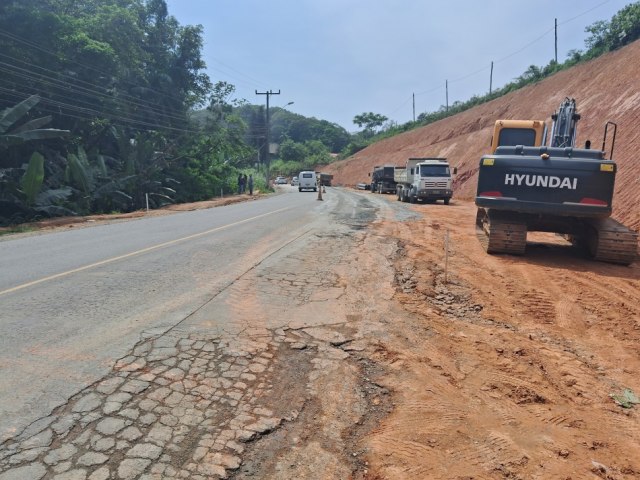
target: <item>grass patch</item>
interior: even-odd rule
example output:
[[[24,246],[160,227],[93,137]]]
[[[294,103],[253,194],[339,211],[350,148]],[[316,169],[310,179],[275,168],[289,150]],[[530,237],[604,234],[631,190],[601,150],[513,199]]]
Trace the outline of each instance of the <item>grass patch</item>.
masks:
[[[13,234],[20,233],[24,233],[31,232],[37,230],[33,227],[29,226],[15,226],[13,227],[1,227],[0,230],[0,236]]]

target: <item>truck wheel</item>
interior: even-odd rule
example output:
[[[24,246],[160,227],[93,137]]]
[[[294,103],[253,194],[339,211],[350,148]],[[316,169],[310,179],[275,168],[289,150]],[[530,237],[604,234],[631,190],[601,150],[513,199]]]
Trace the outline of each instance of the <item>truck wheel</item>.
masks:
[[[402,191],[398,190],[396,191],[397,201],[401,201],[402,199],[401,192]]]
[[[417,202],[417,198],[413,190],[411,190],[409,194],[409,199],[410,203],[414,204]]]
[[[449,205],[450,201],[450,198],[446,197],[448,198],[444,198],[443,200],[445,205]]]

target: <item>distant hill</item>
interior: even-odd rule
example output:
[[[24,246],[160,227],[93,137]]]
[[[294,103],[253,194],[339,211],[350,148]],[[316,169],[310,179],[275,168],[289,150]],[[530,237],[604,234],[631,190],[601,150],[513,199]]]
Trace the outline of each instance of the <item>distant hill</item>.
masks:
[[[377,164],[401,165],[407,158],[424,156],[447,157],[451,164],[458,167],[454,198],[474,199],[479,158],[488,151],[494,123],[498,119],[532,119],[545,120],[550,127],[550,117],[565,97],[575,98],[581,119],[578,124],[577,145],[583,145],[587,139],[591,139],[593,148],[601,148],[605,123],[608,119],[619,125],[613,157],[618,165],[614,203],[614,217],[636,230],[640,230],[640,76],[637,69],[640,64],[640,40],[621,49],[559,73],[542,81],[457,115],[376,143],[343,160],[322,168],[334,176],[334,183],[349,186],[368,181],[367,173]]]

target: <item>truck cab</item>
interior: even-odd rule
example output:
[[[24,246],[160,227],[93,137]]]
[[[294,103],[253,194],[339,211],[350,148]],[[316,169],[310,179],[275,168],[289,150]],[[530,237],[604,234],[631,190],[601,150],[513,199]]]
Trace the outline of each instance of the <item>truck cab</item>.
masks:
[[[396,190],[396,183],[394,179],[394,175],[395,167],[392,165],[386,165],[384,166],[375,166],[373,172],[368,174],[371,178],[371,185],[370,189],[372,193],[387,193],[389,192],[394,193]]]
[[[453,181],[452,174],[456,174],[456,168],[451,169],[446,158],[411,158],[407,161],[406,168],[397,168],[394,177],[397,183],[397,188],[398,200],[407,201],[414,203],[419,200],[430,202],[439,200],[443,200],[444,204],[448,204],[453,193],[453,189],[452,185]]]

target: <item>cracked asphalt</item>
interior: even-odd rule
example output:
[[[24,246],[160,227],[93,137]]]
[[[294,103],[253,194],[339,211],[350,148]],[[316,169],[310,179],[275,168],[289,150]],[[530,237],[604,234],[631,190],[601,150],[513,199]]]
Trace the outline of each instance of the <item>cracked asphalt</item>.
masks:
[[[0,444],[0,480],[54,479],[58,480],[260,478],[346,478],[355,474],[366,475],[366,466],[359,461],[355,445],[358,436],[343,434],[371,421],[370,393],[382,388],[362,381],[364,340],[378,327],[366,320],[372,313],[369,295],[390,295],[382,284],[379,292],[364,290],[361,248],[369,226],[385,203],[330,188],[313,221],[275,249],[260,240],[247,252],[247,269],[191,313],[164,331],[147,329],[105,373],[52,410]],[[380,415],[386,407],[377,402]]]

